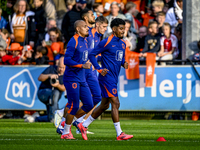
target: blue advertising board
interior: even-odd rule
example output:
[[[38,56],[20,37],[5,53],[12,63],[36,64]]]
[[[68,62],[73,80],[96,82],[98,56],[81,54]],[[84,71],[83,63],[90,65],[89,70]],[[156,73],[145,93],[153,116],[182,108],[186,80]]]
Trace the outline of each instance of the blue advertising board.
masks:
[[[200,80],[196,74],[191,66],[169,66],[165,67],[156,67],[154,74],[153,87],[145,87],[145,81],[146,67],[140,67],[140,79],[132,80],[127,80],[125,74],[125,70],[123,69],[121,70],[119,78],[118,91],[120,102],[120,110],[147,111],[200,111]],[[37,91],[40,84],[38,77],[41,73],[47,66],[0,66],[0,82],[1,80],[0,93],[1,96],[0,101],[0,110],[46,110],[45,105],[41,102],[39,100],[37,96]],[[64,107],[67,102],[63,95],[59,103],[60,108]],[[200,67],[197,67],[197,71],[200,71]]]

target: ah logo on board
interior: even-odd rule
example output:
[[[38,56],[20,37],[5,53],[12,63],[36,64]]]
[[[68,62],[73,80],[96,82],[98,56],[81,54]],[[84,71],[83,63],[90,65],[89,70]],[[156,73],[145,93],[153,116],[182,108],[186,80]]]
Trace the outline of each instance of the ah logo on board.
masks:
[[[7,88],[6,87],[5,99],[9,101],[17,104],[22,105],[29,108],[33,106],[34,104],[37,92],[37,87],[33,78],[31,74],[28,69],[25,69],[23,70],[11,77],[8,81]],[[25,81],[23,80],[26,79]]]

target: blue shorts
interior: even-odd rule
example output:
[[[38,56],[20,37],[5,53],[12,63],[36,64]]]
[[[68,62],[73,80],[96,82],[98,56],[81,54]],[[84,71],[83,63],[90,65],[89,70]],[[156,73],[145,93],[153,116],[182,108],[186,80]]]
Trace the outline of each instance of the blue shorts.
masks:
[[[113,97],[118,97],[117,88],[117,84],[101,80],[99,80],[99,82],[101,90],[102,97],[106,98]]]
[[[88,72],[84,75],[86,75],[86,82],[88,83],[90,90],[92,94],[93,103],[94,105],[98,104],[101,100],[101,90],[99,84],[99,83],[98,79],[97,74],[95,69],[94,71]]]
[[[68,113],[72,115],[76,115],[77,110],[78,112],[79,106],[79,100],[81,99],[83,106],[81,107],[83,111],[88,112],[92,109],[94,105],[93,104],[92,96],[88,85],[86,82],[72,82],[70,81],[66,82],[65,80],[64,84],[67,92],[68,99],[68,103],[67,107],[69,108]]]

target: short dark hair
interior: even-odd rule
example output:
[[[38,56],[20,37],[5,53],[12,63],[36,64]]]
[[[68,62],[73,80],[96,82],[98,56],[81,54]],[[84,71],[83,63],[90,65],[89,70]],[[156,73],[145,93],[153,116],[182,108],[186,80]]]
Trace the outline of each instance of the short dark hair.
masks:
[[[86,8],[82,10],[80,14],[81,19],[84,20],[84,17],[90,12],[88,11],[92,11],[87,8]]]
[[[152,27],[153,24],[157,24],[157,25],[159,24],[155,21],[150,21],[148,25],[148,29]]]
[[[108,24],[108,22],[107,18],[103,16],[100,16],[96,18],[95,22],[97,23],[97,22],[101,23],[105,23]]]
[[[120,25],[125,25],[125,21],[124,20],[119,18],[114,18],[116,19],[112,20],[110,27],[112,28],[116,26],[117,27]]]
[[[123,20],[126,22],[124,23],[128,23],[131,24],[131,21],[127,19]]]
[[[59,34],[59,37],[57,39],[58,41],[62,41],[62,34],[60,30],[58,29],[60,28],[54,27],[50,29],[49,28],[49,33],[52,31],[56,33],[57,34]]]
[[[43,55],[47,55],[48,52],[47,51],[46,47],[40,46],[39,45],[36,49],[36,51],[43,54]]]
[[[94,3],[92,7],[93,7],[93,11],[94,10],[97,8],[101,5],[104,5],[101,3]]]
[[[182,2],[184,0],[176,0],[176,2]]]

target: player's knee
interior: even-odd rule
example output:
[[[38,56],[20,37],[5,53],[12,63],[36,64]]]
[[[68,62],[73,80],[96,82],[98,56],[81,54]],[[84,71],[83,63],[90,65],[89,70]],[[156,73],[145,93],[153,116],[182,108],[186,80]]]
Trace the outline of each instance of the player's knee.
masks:
[[[93,109],[94,106],[93,103],[88,103],[88,104],[83,106],[82,109],[86,112],[88,112]]]
[[[111,103],[107,103],[105,106],[106,110],[109,108],[109,104]]]
[[[73,108],[68,110],[68,113],[72,115],[76,115],[76,113],[79,109],[79,107],[75,106]]]
[[[112,107],[119,109],[120,105],[120,102],[118,101],[116,102],[114,102]]]
[[[102,105],[101,104],[101,109],[104,111],[108,109],[109,107],[109,103],[106,104]]]
[[[93,109],[94,106],[93,103],[89,103],[88,106],[88,112]]]
[[[93,100],[94,106],[100,102],[101,100],[101,96],[96,96],[92,98],[94,99]]]

